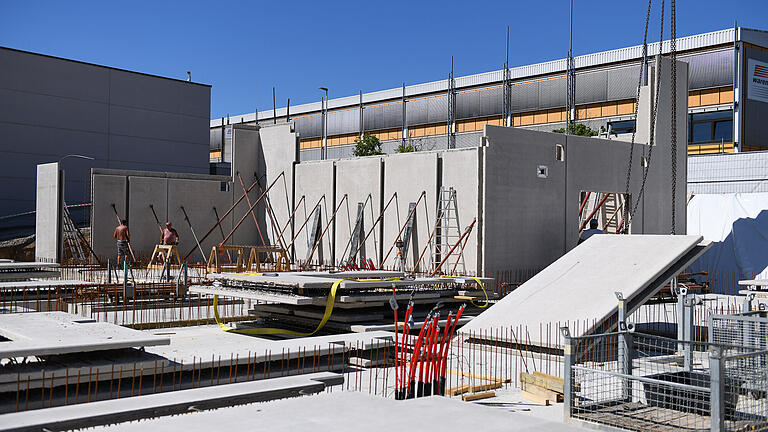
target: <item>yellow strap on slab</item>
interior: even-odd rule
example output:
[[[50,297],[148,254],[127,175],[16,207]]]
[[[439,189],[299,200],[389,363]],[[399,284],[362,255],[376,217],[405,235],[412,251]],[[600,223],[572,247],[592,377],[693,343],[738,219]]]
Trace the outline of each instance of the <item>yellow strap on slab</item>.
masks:
[[[253,335],[262,335],[285,334],[304,336],[310,336],[322,329],[329,319],[332,313],[335,301],[337,290],[341,282],[348,279],[339,279],[332,285],[331,290],[327,298],[323,318],[317,327],[311,332],[307,333],[299,332],[291,330],[274,328],[258,328],[236,329],[228,326],[221,321],[218,311],[217,303],[218,295],[214,296],[213,306],[214,310],[214,315],[217,325],[224,331],[233,333]]]
[[[477,277],[471,276],[450,276],[448,277],[457,278],[470,278],[472,279],[479,285],[483,292],[485,296],[485,302],[486,303],[481,306],[475,304],[473,300],[469,300],[475,307],[482,308],[486,308],[489,304],[489,300],[487,292],[483,284]]]

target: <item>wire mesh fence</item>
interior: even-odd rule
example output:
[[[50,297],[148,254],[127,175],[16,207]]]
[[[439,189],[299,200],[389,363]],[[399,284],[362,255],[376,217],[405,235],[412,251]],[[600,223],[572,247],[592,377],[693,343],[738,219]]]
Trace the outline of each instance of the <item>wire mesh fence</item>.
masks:
[[[762,430],[768,417],[766,410],[766,377],[765,352],[750,347],[731,344],[679,340],[631,332],[617,332],[572,338],[567,343],[566,354],[566,414],[572,418],[627,430],[646,431],[713,430]]]

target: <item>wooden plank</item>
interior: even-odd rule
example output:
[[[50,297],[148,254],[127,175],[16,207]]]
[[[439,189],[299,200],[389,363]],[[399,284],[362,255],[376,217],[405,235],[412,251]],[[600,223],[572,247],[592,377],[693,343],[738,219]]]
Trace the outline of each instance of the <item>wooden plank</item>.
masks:
[[[564,393],[563,389],[564,385],[562,381],[552,380],[540,375],[536,375],[538,373],[530,374],[522,372],[520,374],[520,381],[530,384],[536,385],[546,389],[555,391],[559,393]]]
[[[476,385],[470,387],[470,392],[479,392],[489,390],[497,389],[502,387],[502,383],[500,382],[496,382],[488,384]]]
[[[446,394],[450,396],[454,396],[462,394],[469,392],[470,385],[463,385],[461,386],[453,387],[446,390]]]
[[[457,375],[462,376],[491,381],[505,383],[511,382],[511,379],[503,379],[496,377],[478,374],[471,373],[452,369],[448,369],[447,372]]]
[[[551,401],[562,402],[563,400],[563,395],[554,391],[532,384],[523,382],[521,385],[521,390],[544,397]]]
[[[546,406],[550,406],[550,401],[548,398],[535,394],[531,393],[527,391],[522,391],[521,395],[523,399],[542,405]]]
[[[520,372],[520,381],[532,384],[563,394],[564,392],[564,380],[561,378],[539,372],[535,372],[531,374]],[[580,383],[574,383],[574,392],[580,392]]]
[[[462,398],[463,401],[472,401],[490,398],[495,397],[495,392],[491,391],[487,391],[489,392],[478,393],[466,395],[463,395]]]

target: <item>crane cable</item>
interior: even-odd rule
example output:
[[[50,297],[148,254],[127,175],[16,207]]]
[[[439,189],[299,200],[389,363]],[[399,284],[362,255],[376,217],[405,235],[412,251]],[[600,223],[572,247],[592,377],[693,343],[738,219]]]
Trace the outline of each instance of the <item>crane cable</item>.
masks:
[[[670,138],[671,154],[671,229],[670,233],[674,236],[676,229],[676,192],[677,186],[676,182],[677,178],[677,83],[676,56],[677,58],[676,47],[676,7],[675,0],[670,0],[670,47],[671,69],[671,134]]]
[[[655,125],[658,111],[659,89],[658,80],[661,70],[661,64],[657,61],[655,75],[657,82],[650,119],[648,156],[643,171],[641,185],[633,206],[624,206],[624,233],[628,233],[629,226],[637,210],[644,192],[648,174],[651,164],[652,157],[655,139]],[[647,63],[648,52],[647,43],[647,37],[652,0],[649,0],[646,17],[643,45],[643,62],[641,64],[635,103],[635,127],[633,131],[630,146],[625,194],[627,200],[630,192],[631,174],[639,108],[640,89],[642,85],[642,79],[644,71],[644,67]],[[665,0],[662,0],[661,7],[661,19],[658,55],[660,58],[663,48],[664,10]]]

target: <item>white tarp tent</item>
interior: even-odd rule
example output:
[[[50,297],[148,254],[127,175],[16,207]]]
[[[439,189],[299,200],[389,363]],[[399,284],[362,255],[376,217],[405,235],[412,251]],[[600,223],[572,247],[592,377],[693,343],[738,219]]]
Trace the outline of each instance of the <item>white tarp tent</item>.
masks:
[[[717,273],[720,278],[727,274],[734,278],[768,278],[768,193],[735,193],[731,194],[707,194],[695,195],[687,205],[687,235],[701,235],[704,239],[714,242],[711,248],[689,268],[692,272],[707,271],[712,274]],[[730,294],[735,294],[737,287],[733,285]]]

